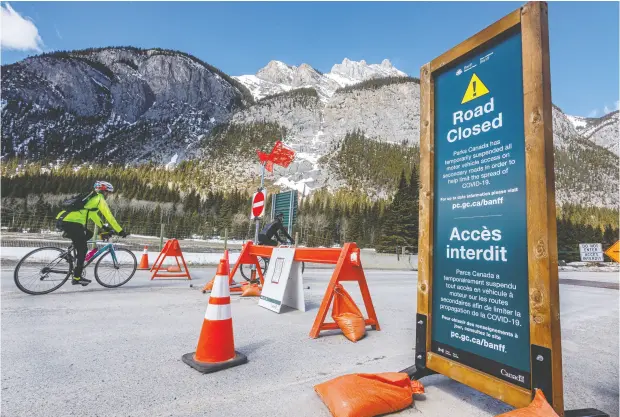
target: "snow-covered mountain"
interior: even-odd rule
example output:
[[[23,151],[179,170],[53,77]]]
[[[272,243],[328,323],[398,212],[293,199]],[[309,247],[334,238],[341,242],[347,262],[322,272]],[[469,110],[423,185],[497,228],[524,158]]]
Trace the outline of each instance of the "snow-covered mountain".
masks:
[[[213,67],[190,55],[176,51],[122,47],[51,53],[29,58],[11,65],[2,66],[2,155],[25,157],[30,159],[51,158],[125,162],[137,160],[150,160],[165,162],[185,154],[186,150],[217,125],[227,122],[236,110],[242,109],[253,100],[250,94],[240,83]]]
[[[567,116],[570,121],[579,135],[612,152],[620,156],[620,111],[615,111],[599,118],[589,118],[574,116]]]
[[[420,87],[418,78],[409,77],[386,60],[379,64],[344,60],[325,75],[305,63],[297,67],[273,60],[254,75],[231,77],[192,56],[176,51],[130,48],[103,48],[82,51],[64,52],[33,57],[2,68],[2,157],[16,157],[34,161],[44,159],[129,163],[153,161],[163,166],[172,166],[191,158],[212,173],[211,187],[255,187],[258,169],[254,150],[260,147],[266,150],[277,139],[282,138],[297,151],[297,158],[287,169],[275,167],[272,183],[305,191],[351,187],[351,176],[364,177],[363,191],[371,196],[386,197],[393,186],[390,177],[380,182],[363,170],[365,155],[343,155],[343,138],[356,131],[374,145],[406,153],[419,144],[420,106]],[[570,116],[554,105],[553,126],[556,161],[556,195],[559,203],[618,207],[618,111],[597,120]]]
[[[306,63],[299,66],[291,66],[279,61],[271,61],[254,75],[245,75],[234,77],[249,89],[257,101],[267,96],[281,93],[299,88],[314,88],[323,102],[329,99],[337,89],[372,79],[392,77],[406,77],[407,74],[395,68],[388,59],[384,59],[381,64],[367,64],[365,60],[353,61],[346,58],[339,64],[335,64],[329,73],[323,74]]]

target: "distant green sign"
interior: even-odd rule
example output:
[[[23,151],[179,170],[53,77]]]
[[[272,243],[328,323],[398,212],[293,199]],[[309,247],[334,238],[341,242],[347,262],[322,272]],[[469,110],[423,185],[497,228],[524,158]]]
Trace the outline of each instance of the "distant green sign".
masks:
[[[274,219],[276,212],[282,212],[284,215],[283,223],[289,233],[292,233],[292,229],[296,221],[298,205],[298,194],[296,190],[289,191],[273,195],[271,209],[271,218]]]

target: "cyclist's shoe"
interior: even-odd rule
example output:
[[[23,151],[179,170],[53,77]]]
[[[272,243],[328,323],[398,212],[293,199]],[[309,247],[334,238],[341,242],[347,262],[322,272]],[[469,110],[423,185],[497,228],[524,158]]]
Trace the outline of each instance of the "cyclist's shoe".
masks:
[[[72,281],[72,285],[79,285],[86,286],[91,283],[91,282],[92,281],[82,277],[73,277]]]

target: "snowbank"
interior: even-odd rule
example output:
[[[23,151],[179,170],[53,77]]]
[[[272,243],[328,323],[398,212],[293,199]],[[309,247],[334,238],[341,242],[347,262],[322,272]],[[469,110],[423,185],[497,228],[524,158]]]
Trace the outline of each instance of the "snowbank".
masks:
[[[223,254],[223,250],[222,253],[184,253],[184,257],[188,265],[217,265]],[[35,249],[30,247],[0,247],[0,261],[3,262],[16,263],[28,253]],[[152,265],[155,261],[159,253],[150,251],[148,252],[149,260],[149,264]],[[239,256],[239,252],[229,252],[230,263],[236,262]],[[143,251],[133,251],[133,252],[139,262],[140,261]],[[174,259],[169,259],[163,265],[176,265]]]

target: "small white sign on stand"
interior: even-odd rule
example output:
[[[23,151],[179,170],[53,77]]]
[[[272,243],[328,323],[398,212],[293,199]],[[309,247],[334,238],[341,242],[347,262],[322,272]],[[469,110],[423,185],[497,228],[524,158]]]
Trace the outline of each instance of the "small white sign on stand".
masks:
[[[603,256],[602,243],[583,243],[579,244],[581,261],[584,262],[603,262],[604,260]]]
[[[274,248],[272,254],[266,274],[264,278],[264,283],[259,301],[259,305],[275,312],[279,313],[283,304],[305,312],[305,302],[303,288],[303,280],[301,268],[301,263],[293,261],[295,250],[294,248]]]

